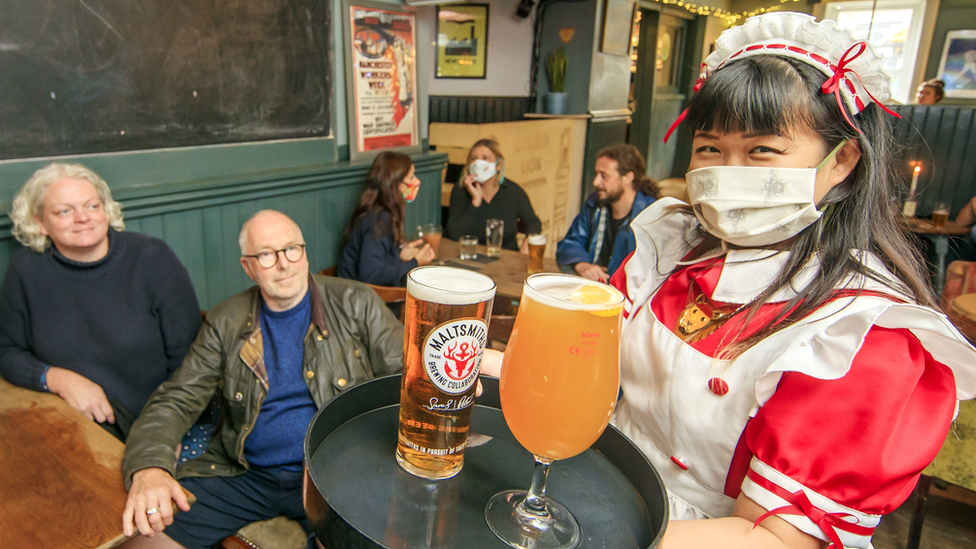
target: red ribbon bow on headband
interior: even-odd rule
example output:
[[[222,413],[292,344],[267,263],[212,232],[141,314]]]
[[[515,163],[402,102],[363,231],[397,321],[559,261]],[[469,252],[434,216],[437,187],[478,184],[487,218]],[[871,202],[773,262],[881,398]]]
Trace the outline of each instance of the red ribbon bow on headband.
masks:
[[[836,65],[828,65],[834,73],[822,84],[821,91],[826,94],[833,94],[836,98],[839,107],[846,121],[859,133],[863,135],[863,131],[855,125],[848,114],[841,96],[842,80],[851,78],[847,74],[855,76],[861,86],[874,103],[889,114],[897,118],[901,118],[899,114],[889,109],[874,97],[864,84],[859,75],[852,69],[847,66],[861,55],[867,48],[866,42],[860,41],[851,46],[841,57]],[[686,117],[688,112],[687,107],[678,117],[668,130],[663,141],[667,142],[671,135]],[[703,62],[701,74],[692,91],[697,93],[707,78],[706,66]],[[850,90],[853,92],[853,85]]]
[[[861,86],[871,99],[876,104],[886,112],[900,119],[900,115],[889,109],[874,97],[863,83],[860,77],[854,70],[847,68],[847,65],[854,61],[858,57],[866,50],[867,46],[866,42],[862,41],[851,46],[841,57],[836,66],[832,65],[829,67],[833,70],[833,74],[821,87],[822,93],[835,95],[838,105],[845,119],[849,124],[853,128],[863,135],[863,133],[853,122],[848,116],[847,111],[844,107],[840,92],[843,79],[848,78],[848,72],[856,77]],[[856,53],[851,53],[856,49]]]

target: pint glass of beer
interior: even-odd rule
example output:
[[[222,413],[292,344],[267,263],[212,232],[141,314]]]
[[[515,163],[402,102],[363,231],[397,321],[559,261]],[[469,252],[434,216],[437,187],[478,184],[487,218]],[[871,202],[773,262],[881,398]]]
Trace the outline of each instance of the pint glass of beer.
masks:
[[[532,234],[527,237],[529,250],[529,262],[527,271],[529,275],[544,272],[544,255],[547,242],[546,236],[542,234]]]
[[[456,475],[461,468],[482,354],[487,342],[487,328],[496,287],[491,278],[468,270],[440,266],[425,266],[408,272],[404,322],[404,369],[402,380],[397,453],[397,461],[406,472],[427,479],[443,479]]]

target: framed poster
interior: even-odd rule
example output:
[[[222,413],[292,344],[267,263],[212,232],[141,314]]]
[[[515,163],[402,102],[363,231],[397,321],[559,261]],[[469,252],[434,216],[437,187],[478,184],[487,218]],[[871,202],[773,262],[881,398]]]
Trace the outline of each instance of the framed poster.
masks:
[[[486,75],[488,25],[489,6],[485,4],[473,4],[438,6],[437,19],[437,53],[436,78],[469,78],[484,79]]]
[[[413,14],[396,10],[394,5],[370,1],[344,0],[344,31],[346,55],[347,97],[350,159],[355,160],[373,156],[386,149],[402,149],[406,152],[420,151],[416,58],[416,20]]]
[[[945,83],[945,96],[951,98],[976,98],[976,30],[955,30],[948,31],[941,59],[939,71],[940,77]]]
[[[605,9],[603,31],[600,49],[602,53],[624,56],[630,56],[632,30],[637,12],[637,2],[633,0],[607,0]]]

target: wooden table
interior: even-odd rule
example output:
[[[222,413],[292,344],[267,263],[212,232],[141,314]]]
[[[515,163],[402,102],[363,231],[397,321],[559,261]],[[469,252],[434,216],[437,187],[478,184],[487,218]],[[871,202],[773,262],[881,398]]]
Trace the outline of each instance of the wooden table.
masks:
[[[935,272],[933,278],[933,287],[937,295],[941,296],[944,286],[946,274],[946,262],[949,240],[951,236],[964,236],[970,234],[970,227],[959,224],[952,220],[948,220],[944,225],[940,227],[930,220],[913,217],[900,217],[898,221],[903,230],[914,233],[931,241],[936,255]]]
[[[0,539],[4,548],[112,548],[127,540],[122,532],[122,513],[126,498],[120,467],[124,446],[121,442],[55,395],[22,389],[0,380]]]
[[[501,258],[487,263],[470,260],[460,260],[459,255],[460,244],[456,241],[445,239],[441,240],[438,250],[438,263],[450,266],[458,266],[476,271],[489,276],[496,284],[496,295],[512,299],[517,299],[521,298],[523,284],[528,275],[528,268],[529,256],[516,251],[506,250],[501,250]],[[544,258],[544,271],[549,272],[560,272],[558,265],[554,259]],[[485,245],[478,245],[478,253],[483,255],[485,251]]]

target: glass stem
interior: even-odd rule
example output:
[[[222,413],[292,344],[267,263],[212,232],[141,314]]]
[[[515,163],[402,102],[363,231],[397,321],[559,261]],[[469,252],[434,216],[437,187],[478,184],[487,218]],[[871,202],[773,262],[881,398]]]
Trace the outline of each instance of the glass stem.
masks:
[[[546,505],[546,483],[549,468],[553,460],[537,456],[535,456],[535,463],[531,485],[527,494],[521,503],[517,506],[516,514],[524,520],[551,522],[552,518]]]

